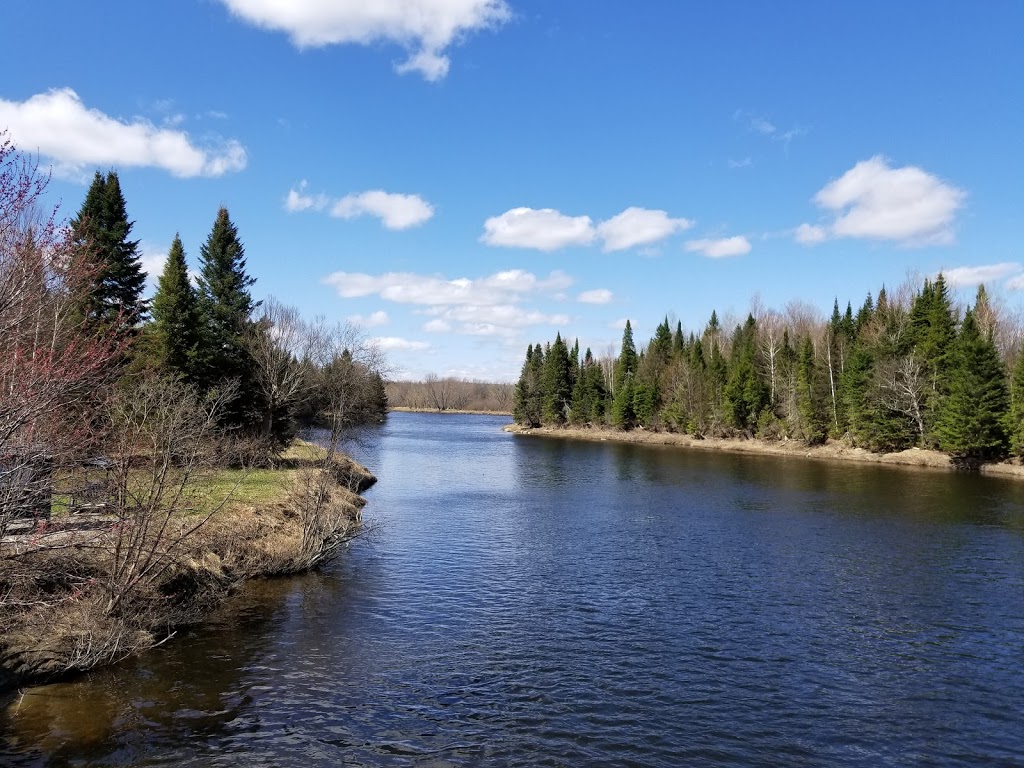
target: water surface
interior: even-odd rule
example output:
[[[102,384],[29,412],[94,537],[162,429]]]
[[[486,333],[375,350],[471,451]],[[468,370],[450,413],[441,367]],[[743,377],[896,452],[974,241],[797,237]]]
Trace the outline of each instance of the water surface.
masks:
[[[13,765],[366,766],[540,765],[735,766],[1024,765],[1024,486],[1013,481],[906,469],[693,451],[663,447],[518,438],[502,433],[498,417],[396,413],[360,441],[361,457],[380,478],[364,514],[375,531],[318,574],[252,585],[207,626],[131,662],[74,682],[32,690],[0,718],[0,762]]]

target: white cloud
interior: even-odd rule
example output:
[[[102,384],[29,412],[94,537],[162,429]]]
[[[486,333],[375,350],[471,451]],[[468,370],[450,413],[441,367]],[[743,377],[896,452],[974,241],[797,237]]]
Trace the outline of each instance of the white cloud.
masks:
[[[353,315],[346,318],[349,322],[362,327],[375,327],[388,324],[389,317],[386,311],[376,311],[367,316],[359,315]]]
[[[432,345],[427,342],[410,340],[399,337],[375,337],[370,339],[370,342],[384,351],[422,351],[430,349]]]
[[[150,167],[163,169],[178,177],[215,176],[244,169],[247,163],[246,150],[237,140],[228,140],[215,147],[196,145],[184,131],[158,127],[141,117],[126,122],[85,106],[77,94],[69,87],[35,95],[23,102],[0,100],[0,126],[6,127],[13,142],[23,151],[36,152],[54,161],[56,174],[78,179],[91,167]]]
[[[354,298],[375,295],[392,302],[425,305],[468,305],[503,304],[529,293],[553,293],[568,287],[572,281],[568,275],[558,271],[552,272],[548,278],[541,280],[531,273],[520,270],[510,270],[479,279],[460,278],[449,280],[441,277],[406,273],[387,273],[377,276],[360,273],[336,272],[324,278],[323,283],[333,286],[342,298]]]
[[[375,190],[352,194],[334,200],[323,194],[307,194],[308,183],[304,180],[297,187],[290,189],[284,200],[284,209],[290,213],[306,211],[320,211],[329,210],[330,216],[347,220],[367,215],[376,216],[387,229],[403,230],[421,225],[433,217],[434,207],[418,195],[393,193]]]
[[[635,207],[629,207],[619,214],[599,224],[597,228],[597,234],[604,242],[604,251],[617,251],[640,245],[647,245],[661,240],[675,233],[692,227],[693,222],[684,218],[670,218],[664,210],[652,210]]]
[[[322,194],[314,195],[305,194],[308,186],[307,180],[302,180],[296,189],[290,189],[285,199],[285,210],[290,213],[308,210],[321,211],[325,209],[329,203],[327,196]]]
[[[608,324],[609,329],[619,330],[621,331],[625,329],[626,323],[628,322],[628,318],[620,318]]]
[[[488,245],[510,247],[531,248],[549,252],[572,245],[588,245],[595,239],[595,231],[590,216],[567,216],[554,209],[535,209],[520,207],[509,210],[499,216],[488,218],[484,225],[485,233],[480,239]]]
[[[440,319],[433,319],[424,324],[423,329],[424,331],[434,333],[446,333],[451,332],[452,328],[451,324],[444,320]]]
[[[751,118],[750,124],[753,131],[765,135],[772,135],[776,133],[777,127],[766,118],[760,116],[756,116]]]
[[[536,325],[567,325],[570,319],[565,314],[550,314],[522,305],[530,297],[556,297],[573,282],[565,273],[554,271],[544,280],[524,270],[508,270],[476,279],[460,278],[449,280],[442,277],[405,273],[387,273],[379,275],[338,272],[323,278],[323,283],[333,286],[342,298],[355,298],[376,295],[385,300],[424,307],[420,312],[430,318],[422,329],[433,334],[454,332],[465,335],[512,337],[524,328]]]
[[[147,277],[147,284],[151,289],[155,288],[162,273],[168,257],[169,247],[160,246],[144,241],[139,244],[141,266]]]
[[[753,165],[753,160],[749,155],[739,160],[736,160],[730,157],[727,162],[729,168],[738,169],[750,167]]]
[[[1024,269],[1020,263],[1012,262],[1005,262],[991,265],[963,266],[943,271],[943,276],[948,284],[955,287],[974,286],[984,283],[991,283],[1020,272]]]
[[[814,202],[820,207],[833,212],[835,218],[827,227],[801,226],[795,230],[798,240],[802,234],[814,233],[815,239],[800,242],[819,242],[827,236],[833,238],[858,238],[893,241],[906,245],[948,244],[954,241],[953,225],[956,214],[962,206],[967,193],[916,167],[891,168],[883,156],[875,156],[856,165],[839,178],[830,182],[815,195]]]
[[[1020,291],[1024,290],[1024,275],[1017,275],[1006,281],[1005,286],[1008,290],[1016,291]]]
[[[547,314],[540,311],[512,304],[503,305],[464,305],[448,307],[436,307],[426,310],[428,314],[448,325],[456,324],[458,332],[465,335],[486,336],[514,336],[524,328],[543,325],[550,326],[563,326],[569,324],[569,316],[562,314]]]
[[[612,300],[613,296],[612,291],[605,289],[596,289],[580,293],[577,297],[577,301],[582,303],[595,304],[607,304]]]
[[[793,233],[797,242],[806,245],[812,245],[822,242],[828,238],[828,231],[823,227],[804,223],[797,227]]]
[[[331,216],[346,219],[350,219],[366,215],[377,216],[386,228],[393,230],[402,230],[417,226],[432,218],[434,211],[433,207],[417,195],[390,193],[378,189],[357,194],[348,195],[336,202],[331,209]]]
[[[701,239],[689,241],[685,244],[685,249],[690,252],[696,252],[710,258],[723,258],[744,255],[751,252],[752,246],[745,236],[734,236],[729,238],[711,239]]]
[[[429,81],[439,80],[447,74],[450,63],[445,51],[450,45],[475,31],[499,25],[510,18],[511,14],[505,0],[323,0],[220,0],[237,16],[259,27],[286,32],[296,46],[302,48],[341,44],[370,44],[382,41],[396,42],[408,51],[408,59],[396,66],[398,73],[419,72]]]

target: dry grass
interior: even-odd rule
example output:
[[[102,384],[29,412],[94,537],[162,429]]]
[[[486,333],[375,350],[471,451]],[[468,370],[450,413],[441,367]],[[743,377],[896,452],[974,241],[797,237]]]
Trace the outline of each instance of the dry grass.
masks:
[[[44,679],[109,663],[162,641],[179,626],[197,622],[241,580],[300,571],[315,566],[360,532],[360,514],[364,501],[354,490],[373,484],[372,474],[342,455],[325,464],[326,451],[308,443],[297,442],[284,453],[280,470],[220,470],[202,476],[191,490],[189,509],[177,524],[191,526],[191,520],[216,508],[218,512],[167,555],[170,564],[154,581],[143,584],[114,613],[106,608],[103,586],[112,554],[100,530],[78,540],[80,544],[33,551],[23,546],[19,558],[0,558],[0,688],[31,679]]]

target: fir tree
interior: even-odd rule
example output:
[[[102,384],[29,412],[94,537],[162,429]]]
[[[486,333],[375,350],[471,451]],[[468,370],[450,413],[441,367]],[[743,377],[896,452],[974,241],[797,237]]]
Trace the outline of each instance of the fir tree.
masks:
[[[559,333],[545,358],[542,383],[543,396],[542,409],[542,421],[551,424],[564,424],[571,399],[572,387],[570,379],[570,364],[568,350]]]
[[[633,404],[634,377],[636,373],[638,360],[630,322],[627,318],[624,330],[620,355],[615,367],[614,378],[614,389],[612,405],[612,423],[616,426],[627,429],[635,425],[635,416]]]
[[[162,368],[179,375],[191,383],[198,383],[200,373],[198,357],[202,340],[201,318],[196,293],[190,282],[185,254],[180,238],[176,235],[169,252],[152,304],[153,322],[151,328],[157,364]]]
[[[104,325],[115,323],[129,327],[144,320],[148,310],[147,303],[142,297],[145,286],[146,275],[142,267],[138,247],[139,241],[129,239],[134,223],[128,220],[125,201],[116,171],[111,171],[105,176],[97,171],[78,215],[70,224],[74,240],[90,254],[93,288],[82,311],[89,321]]]
[[[941,448],[957,458],[972,463],[1004,457],[1008,446],[1005,424],[1009,408],[1009,396],[1003,367],[991,338],[986,338],[979,330],[973,311],[968,310],[953,348],[947,395],[943,402],[937,431]]]
[[[263,417],[255,418],[261,406],[251,373],[252,361],[243,341],[252,324],[251,314],[260,303],[253,301],[249,290],[256,280],[247,275],[244,249],[226,208],[220,207],[209,237],[201,249],[201,271],[199,281],[199,305],[205,322],[205,337],[203,341],[206,387],[215,387],[219,381],[231,380],[238,383],[238,396],[226,416],[226,421],[235,426],[247,425],[255,419],[259,424]]]

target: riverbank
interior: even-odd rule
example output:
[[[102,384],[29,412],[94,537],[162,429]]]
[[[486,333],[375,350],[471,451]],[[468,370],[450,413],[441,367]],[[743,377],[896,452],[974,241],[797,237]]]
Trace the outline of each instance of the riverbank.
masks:
[[[300,441],[287,452],[279,469],[245,472],[223,469],[203,479],[192,492],[197,506],[169,517],[159,530],[135,530],[125,537],[127,523],[97,514],[55,518],[44,528],[4,538],[0,565],[0,690],[56,678],[108,664],[163,643],[179,628],[197,623],[245,580],[295,573],[313,568],[361,532],[362,493],[377,480],[366,468],[342,455],[328,461],[322,448]]]
[[[689,435],[637,429],[627,431],[611,429],[571,427],[543,427],[531,428],[511,423],[503,429],[513,434],[554,438],[675,446],[690,449],[779,456],[801,457],[827,461],[840,461],[926,468],[937,470],[960,471],[948,454],[937,451],[914,448],[894,453],[876,453],[831,440],[823,445],[809,446],[797,440],[778,441],[732,438],[713,438],[697,439]],[[978,470],[983,474],[1024,479],[1024,466],[1014,461],[983,464]]]

